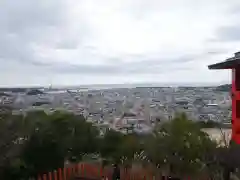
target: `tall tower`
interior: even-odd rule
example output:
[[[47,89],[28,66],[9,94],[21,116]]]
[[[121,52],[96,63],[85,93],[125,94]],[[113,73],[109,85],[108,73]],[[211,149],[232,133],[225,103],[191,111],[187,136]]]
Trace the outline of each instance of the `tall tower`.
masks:
[[[236,52],[234,57],[229,58],[222,62],[208,66],[209,69],[219,69],[217,70],[224,69],[231,69],[232,71],[232,91],[231,89],[232,95],[232,142],[233,140],[236,144],[240,144],[240,52]]]

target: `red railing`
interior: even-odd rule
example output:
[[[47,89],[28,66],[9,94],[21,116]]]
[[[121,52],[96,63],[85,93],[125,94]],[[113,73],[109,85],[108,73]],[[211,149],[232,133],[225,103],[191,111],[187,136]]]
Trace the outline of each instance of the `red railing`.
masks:
[[[110,180],[112,179],[111,174],[112,176],[112,169],[110,168],[103,168],[99,166],[91,164],[78,164],[76,165],[72,165],[68,167],[63,168],[59,168],[58,170],[41,175],[38,176],[37,180],[71,180],[75,178],[78,179],[84,178],[89,179],[105,179],[103,178]],[[142,180],[146,179],[147,180],[154,179],[152,174],[145,171],[130,172],[126,171],[123,169],[121,169],[121,179],[124,180]]]
[[[112,168],[103,168],[100,166],[92,164],[85,164],[80,163],[82,164],[73,165],[61,169],[61,168],[53,172],[51,172],[41,175],[38,176],[37,180],[73,180],[77,179],[94,180],[98,180],[103,179],[112,180]],[[135,172],[130,171],[130,172],[123,169],[121,169],[121,180],[169,180],[167,179],[169,178],[158,175],[149,172],[143,169],[140,170]],[[190,178],[186,178],[183,180],[190,180]],[[208,179],[203,178],[206,180]]]

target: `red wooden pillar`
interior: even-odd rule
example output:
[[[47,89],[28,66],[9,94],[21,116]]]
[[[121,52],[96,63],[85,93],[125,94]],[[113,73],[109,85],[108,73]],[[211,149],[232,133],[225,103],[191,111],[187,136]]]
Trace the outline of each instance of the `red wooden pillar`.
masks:
[[[232,71],[232,91],[231,89],[232,95],[232,122],[231,120],[232,126],[232,141],[236,142],[235,143],[240,145],[240,52],[236,52],[234,57],[230,58],[229,57],[226,61],[215,64],[209,66],[209,69],[231,69]]]
[[[47,175],[45,173],[43,176],[43,180],[47,180]]]
[[[70,167],[68,167],[68,176],[66,177],[71,178],[72,172],[72,168]]]
[[[63,176],[64,180],[67,180],[67,170],[64,166],[63,172]]]
[[[62,169],[60,167],[58,170],[59,180],[63,180],[63,178]]]
[[[48,180],[52,180],[52,172],[49,172],[48,175]]]
[[[54,180],[58,180],[57,175],[57,171],[54,171]]]

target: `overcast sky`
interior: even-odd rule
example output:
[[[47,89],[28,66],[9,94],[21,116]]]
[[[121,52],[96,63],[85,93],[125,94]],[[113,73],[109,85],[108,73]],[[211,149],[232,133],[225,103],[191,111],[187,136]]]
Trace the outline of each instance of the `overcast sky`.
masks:
[[[234,0],[104,0],[0,0],[0,86],[37,85],[50,85],[111,84],[151,82],[168,83],[222,83],[230,81],[230,71],[209,71],[207,65],[224,60],[240,50],[240,0]]]

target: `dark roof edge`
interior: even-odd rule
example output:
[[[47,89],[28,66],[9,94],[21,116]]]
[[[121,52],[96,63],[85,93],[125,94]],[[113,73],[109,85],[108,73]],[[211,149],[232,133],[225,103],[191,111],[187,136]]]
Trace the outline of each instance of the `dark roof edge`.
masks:
[[[238,58],[232,57],[234,58],[229,58],[225,61],[219,63],[213,64],[208,66],[209,69],[231,69],[238,65],[240,65],[240,58]]]

